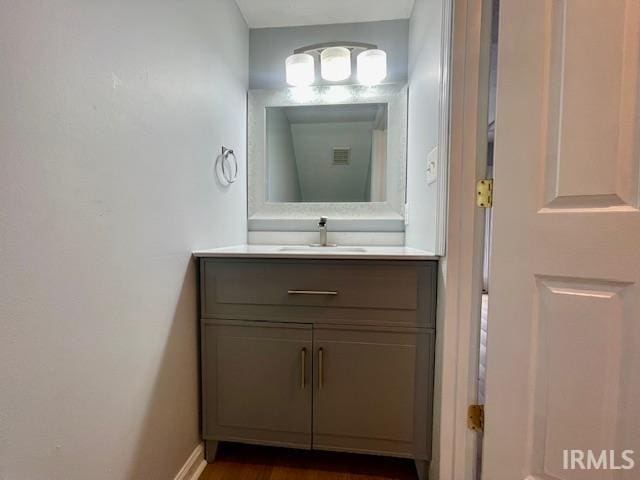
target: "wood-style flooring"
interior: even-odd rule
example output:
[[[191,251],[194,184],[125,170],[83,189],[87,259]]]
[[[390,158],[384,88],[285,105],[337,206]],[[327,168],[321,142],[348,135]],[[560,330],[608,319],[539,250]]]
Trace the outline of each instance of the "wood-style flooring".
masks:
[[[215,463],[208,465],[198,480],[413,480],[417,478],[413,461],[409,460],[339,453],[296,450],[222,443],[219,447]]]

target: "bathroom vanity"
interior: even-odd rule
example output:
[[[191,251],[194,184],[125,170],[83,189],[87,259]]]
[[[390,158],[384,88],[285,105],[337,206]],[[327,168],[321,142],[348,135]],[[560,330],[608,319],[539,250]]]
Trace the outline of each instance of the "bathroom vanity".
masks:
[[[207,461],[213,462],[219,441],[414,458],[419,477],[424,480],[431,457],[437,268],[437,258],[428,252],[399,246],[383,248],[374,244],[404,245],[407,220],[407,85],[372,85],[322,86],[306,89],[250,90],[248,98],[247,218],[249,243],[298,243],[310,246],[247,245],[199,252],[200,288],[202,427]],[[334,246],[364,242],[368,246]]]
[[[431,454],[437,260],[427,252],[401,247],[318,247],[243,246],[196,252],[200,268],[200,304],[202,400],[202,434],[206,444],[207,461],[213,462],[219,440],[307,449],[332,450],[415,458],[419,476],[424,478]]]

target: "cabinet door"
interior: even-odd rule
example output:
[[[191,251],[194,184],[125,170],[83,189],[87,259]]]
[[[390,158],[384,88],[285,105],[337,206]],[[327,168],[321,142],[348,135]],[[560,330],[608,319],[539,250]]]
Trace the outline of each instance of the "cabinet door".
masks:
[[[203,354],[203,424],[204,438],[208,440],[224,440],[307,448],[311,447],[312,357],[312,331],[309,325],[250,322],[214,321],[204,320],[202,326]]]
[[[434,335],[432,329],[416,333],[400,333],[396,331],[371,331],[331,328],[317,328],[314,332],[314,375],[315,379],[314,426],[314,448],[386,454],[424,459],[430,459]]]

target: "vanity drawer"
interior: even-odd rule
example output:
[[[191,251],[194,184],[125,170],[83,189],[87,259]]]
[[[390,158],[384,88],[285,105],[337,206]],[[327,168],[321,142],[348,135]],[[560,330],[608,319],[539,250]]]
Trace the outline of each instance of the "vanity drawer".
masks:
[[[224,315],[240,318],[257,318],[273,314],[277,319],[291,315],[301,319],[300,315],[316,320],[323,318],[381,318],[381,311],[389,312],[385,317],[390,323],[431,323],[428,317],[421,322],[417,319],[416,312],[426,310],[434,303],[435,262],[334,261],[240,260],[203,259],[201,267],[202,283],[202,316],[206,318]]]

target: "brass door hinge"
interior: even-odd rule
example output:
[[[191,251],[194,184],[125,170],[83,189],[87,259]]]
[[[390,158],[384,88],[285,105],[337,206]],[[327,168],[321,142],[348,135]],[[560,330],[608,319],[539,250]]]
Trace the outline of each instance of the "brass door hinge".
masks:
[[[484,429],[484,405],[469,405],[468,410],[468,428],[475,431],[482,432]]]
[[[476,191],[476,203],[478,207],[484,208],[488,208],[492,207],[493,201],[493,179],[482,179],[477,182]]]

